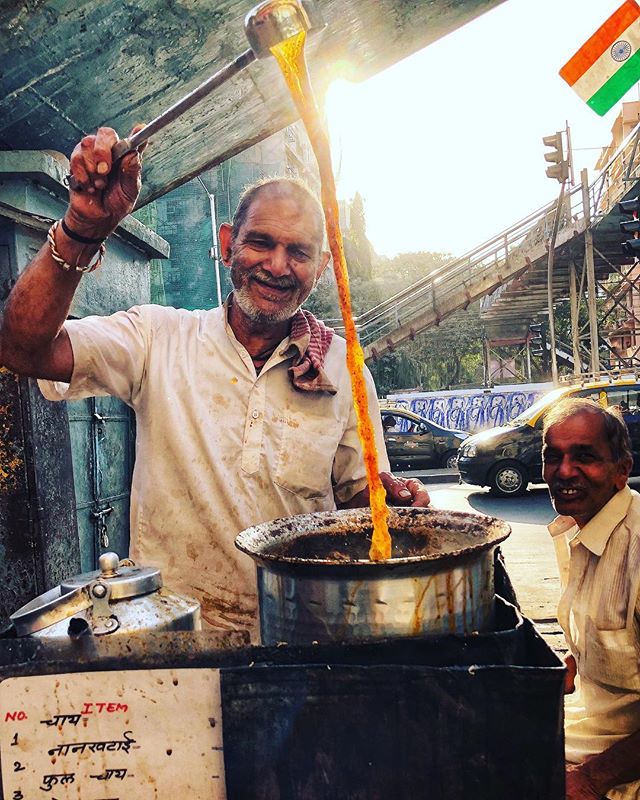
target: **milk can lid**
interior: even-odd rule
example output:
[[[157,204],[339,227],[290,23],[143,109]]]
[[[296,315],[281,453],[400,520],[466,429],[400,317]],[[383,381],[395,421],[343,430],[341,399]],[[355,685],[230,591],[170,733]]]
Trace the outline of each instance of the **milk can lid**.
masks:
[[[98,570],[74,576],[61,582],[60,586],[62,594],[73,591],[80,587],[86,586],[95,580],[104,580],[108,582],[111,588],[111,600],[116,600],[134,597],[157,590],[162,586],[162,577],[159,568],[153,567],[140,567],[125,559],[121,564],[118,554],[111,552],[100,555],[98,562],[99,566]]]
[[[88,590],[91,584],[97,581],[110,587],[110,601],[132,598],[155,591],[162,586],[162,577],[159,569],[152,567],[138,567],[126,560],[121,563],[118,555],[114,553],[105,553],[99,557],[99,570],[78,575],[64,581],[58,586],[33,599],[10,616],[19,637],[42,630],[91,606],[92,602]]]

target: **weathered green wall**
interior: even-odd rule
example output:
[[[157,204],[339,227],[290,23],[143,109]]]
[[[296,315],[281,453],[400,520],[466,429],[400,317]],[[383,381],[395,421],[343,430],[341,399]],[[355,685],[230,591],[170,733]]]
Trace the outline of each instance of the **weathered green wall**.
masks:
[[[79,567],[79,546],[75,514],[71,452],[66,411],[63,405],[45,402],[33,380],[18,377],[0,367],[0,625],[6,621],[7,615],[35,595],[54,585]],[[35,249],[28,232],[11,222],[0,219],[0,238],[10,257],[0,265],[0,284],[13,283],[24,263],[20,264],[19,255]],[[3,291],[1,310],[6,295]]]
[[[132,452],[131,412],[121,402],[108,399],[70,403],[50,403],[43,398],[34,380],[19,377],[0,367],[0,627],[11,612],[35,596],[82,569],[95,568],[98,553],[118,546],[123,556],[128,545],[128,515]],[[48,224],[64,214],[66,191],[59,181],[69,166],[43,153],[0,153],[0,314],[14,281],[45,241]],[[137,221],[127,220],[118,235],[110,239],[103,268],[83,278],[72,308],[73,316],[109,312],[150,300],[149,258],[168,252],[167,244]],[[111,547],[102,546],[95,512],[112,506],[106,521]]]

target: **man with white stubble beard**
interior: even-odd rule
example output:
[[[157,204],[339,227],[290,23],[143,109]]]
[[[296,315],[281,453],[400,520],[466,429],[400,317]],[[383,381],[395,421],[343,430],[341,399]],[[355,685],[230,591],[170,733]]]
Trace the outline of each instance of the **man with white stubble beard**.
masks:
[[[566,800],[640,800],[640,496],[626,485],[632,465],[631,445],[627,429],[618,409],[603,407],[587,399],[571,399],[560,402],[545,416],[543,439],[543,473],[556,511],[561,515],[548,526],[555,545],[563,591],[558,608],[558,618],[568,644],[565,714]]]

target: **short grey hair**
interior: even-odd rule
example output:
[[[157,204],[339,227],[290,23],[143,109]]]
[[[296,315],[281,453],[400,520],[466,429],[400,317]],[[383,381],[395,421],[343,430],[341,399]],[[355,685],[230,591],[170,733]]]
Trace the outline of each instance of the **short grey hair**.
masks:
[[[584,398],[567,398],[560,401],[550,410],[545,414],[543,426],[543,441],[546,440],[547,432],[552,426],[564,422],[574,416],[586,413],[602,418],[605,433],[610,449],[613,461],[617,463],[627,460],[633,460],[631,442],[629,432],[619,409],[614,406],[604,407],[597,402]]]
[[[232,219],[233,239],[245,221],[252,203],[262,191],[272,190],[277,194],[292,193],[298,196],[301,202],[310,208],[316,219],[320,248],[322,249],[324,238],[324,213],[318,198],[306,183],[299,178],[287,177],[267,177],[245,187],[240,197],[238,205]]]

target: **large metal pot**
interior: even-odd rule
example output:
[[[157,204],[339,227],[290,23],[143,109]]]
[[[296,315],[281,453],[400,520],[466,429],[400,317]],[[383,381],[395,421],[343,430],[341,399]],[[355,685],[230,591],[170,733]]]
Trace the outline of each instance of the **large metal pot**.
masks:
[[[465,634],[492,628],[494,601],[494,548],[512,532],[508,524],[495,518],[466,513],[428,509],[396,508],[390,510],[389,526],[393,542],[392,559],[375,563],[368,559],[372,528],[370,511],[362,509],[315,513],[271,521],[245,530],[236,537],[236,546],[256,560],[262,644],[326,642],[385,637],[404,637],[449,633]]]
[[[99,570],[75,576],[29,602],[10,617],[18,636],[33,635],[40,637],[76,637],[83,635],[129,634],[144,631],[188,631],[201,629],[200,605],[196,600],[179,595],[163,587],[160,570],[152,567],[140,567],[127,560],[121,562],[116,553],[105,553],[99,557]]]

